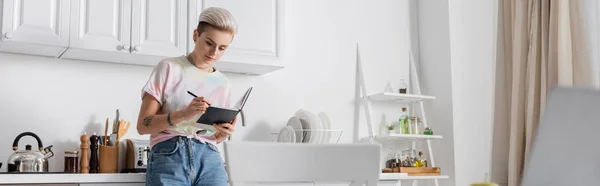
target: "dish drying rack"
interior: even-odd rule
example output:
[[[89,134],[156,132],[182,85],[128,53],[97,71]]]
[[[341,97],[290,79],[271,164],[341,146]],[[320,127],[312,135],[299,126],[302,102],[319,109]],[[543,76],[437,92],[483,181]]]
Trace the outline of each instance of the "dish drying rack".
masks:
[[[270,134],[276,136],[275,142],[282,143],[298,143],[319,144],[337,144],[339,141],[343,133],[343,130],[333,129],[290,129],[295,132],[289,132],[283,129],[279,132],[274,132]],[[302,136],[301,139],[298,139],[298,136]]]

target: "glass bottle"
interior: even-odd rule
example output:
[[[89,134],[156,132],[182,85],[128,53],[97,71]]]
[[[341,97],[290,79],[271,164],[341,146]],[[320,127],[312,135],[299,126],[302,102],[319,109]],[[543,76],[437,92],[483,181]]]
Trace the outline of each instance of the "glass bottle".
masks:
[[[419,156],[416,161],[415,166],[415,167],[419,168],[428,166],[426,164],[426,161],[423,156],[423,152],[421,151],[419,151],[418,156]]]
[[[408,87],[404,79],[401,79],[399,85],[399,93],[402,94],[406,94],[407,92],[407,87]]]
[[[409,132],[408,128],[409,122],[409,118],[406,112],[407,108],[403,106],[401,114],[398,124],[399,123],[398,127],[397,132],[401,134],[408,134]]]

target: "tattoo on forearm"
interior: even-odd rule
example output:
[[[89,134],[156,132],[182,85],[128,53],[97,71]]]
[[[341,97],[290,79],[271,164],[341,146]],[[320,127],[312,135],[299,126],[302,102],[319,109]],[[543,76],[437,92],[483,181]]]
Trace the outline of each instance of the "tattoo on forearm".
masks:
[[[150,116],[145,117],[143,123],[143,125],[147,127],[148,129],[151,125],[151,123],[153,116],[154,118],[154,115],[150,115]]]

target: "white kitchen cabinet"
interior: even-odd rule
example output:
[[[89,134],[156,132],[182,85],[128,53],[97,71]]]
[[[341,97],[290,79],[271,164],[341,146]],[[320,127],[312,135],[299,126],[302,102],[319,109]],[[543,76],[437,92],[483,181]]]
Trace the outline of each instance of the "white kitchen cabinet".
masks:
[[[0,39],[2,43],[0,46],[0,51],[5,52],[22,53],[27,54],[58,57],[68,47],[69,43],[69,29],[70,23],[69,19],[70,11],[70,5],[69,0],[3,0],[2,13],[1,35]]]
[[[154,66],[163,58],[185,55],[187,47],[185,43],[187,26],[185,25],[187,16],[186,1],[174,0],[153,1],[143,0],[112,0],[94,1],[72,0],[71,14],[72,27],[70,47],[61,58],[99,61]]]
[[[187,2],[180,0],[157,1],[153,0],[133,0],[132,29],[132,52],[137,54],[163,56],[176,56],[185,55],[187,50],[186,43],[186,38],[192,38],[187,36],[187,27],[186,23],[187,17]]]
[[[251,1],[243,0],[231,0],[227,1],[217,0],[189,0],[189,23],[190,37],[198,23],[199,14],[206,8],[211,7],[221,7],[225,8],[231,12],[235,18],[238,24],[238,32],[229,48],[220,61],[214,65],[222,71],[234,72],[248,74],[265,74],[285,67],[283,58],[284,50],[284,40],[285,6],[283,0],[255,0]],[[192,51],[195,46],[191,38],[188,42],[188,52]]]
[[[79,184],[79,186],[144,186],[147,184],[143,183],[96,183],[92,184]]]
[[[239,31],[227,52],[216,65],[221,71],[257,75],[268,73],[285,67],[284,57],[284,38],[285,6],[282,0],[256,0],[252,1],[240,0],[221,1],[217,0],[164,0],[160,1],[140,0],[104,0],[100,1],[82,0],[3,0],[1,5],[0,44],[0,52],[12,52],[57,57],[68,59],[86,60],[152,66],[156,65],[161,59],[185,55],[194,49],[192,34],[198,23],[198,16],[205,8],[214,6],[226,8],[234,15],[239,27]]]
[[[91,60],[117,62],[126,63],[128,59],[131,59],[130,53],[131,39],[131,0],[104,0],[100,1],[78,0],[71,0],[71,10],[70,45],[68,50],[63,54],[62,58],[71,59]]]

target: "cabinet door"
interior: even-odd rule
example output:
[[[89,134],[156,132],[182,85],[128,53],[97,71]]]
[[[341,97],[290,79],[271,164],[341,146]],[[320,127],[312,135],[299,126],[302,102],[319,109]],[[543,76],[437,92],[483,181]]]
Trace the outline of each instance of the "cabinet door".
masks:
[[[70,0],[4,0],[2,15],[2,32],[1,39],[4,43],[1,50],[4,51],[30,53],[44,55],[57,55],[67,47],[69,43],[69,30]],[[29,47],[31,46],[50,46],[57,47],[60,51],[50,51],[43,47],[41,48]],[[7,45],[10,41],[11,45]],[[42,51],[37,50],[42,49]]]
[[[92,0],[72,0],[71,11],[71,22],[70,47],[73,48],[121,52],[130,53],[131,5],[131,0],[104,0],[100,1]]]
[[[187,25],[187,2],[182,0],[162,0],[158,1],[142,0],[133,0],[132,7],[132,53],[155,56],[171,57],[185,55],[186,51]],[[152,62],[157,63],[158,61]]]
[[[226,1],[218,0],[190,0],[190,6],[196,7],[196,12],[190,13],[190,20],[194,20],[188,24],[195,26],[198,22],[198,18],[203,9],[210,7],[221,7],[230,11],[236,20],[238,25],[238,32],[229,48],[220,61],[215,64],[223,70],[234,72],[254,74],[264,74],[284,67],[282,60],[284,40],[284,32],[285,8],[283,0],[230,0]],[[193,40],[188,48],[193,49]]]
[[[100,183],[96,184],[79,184],[79,186],[144,186],[147,184],[143,183]]]

